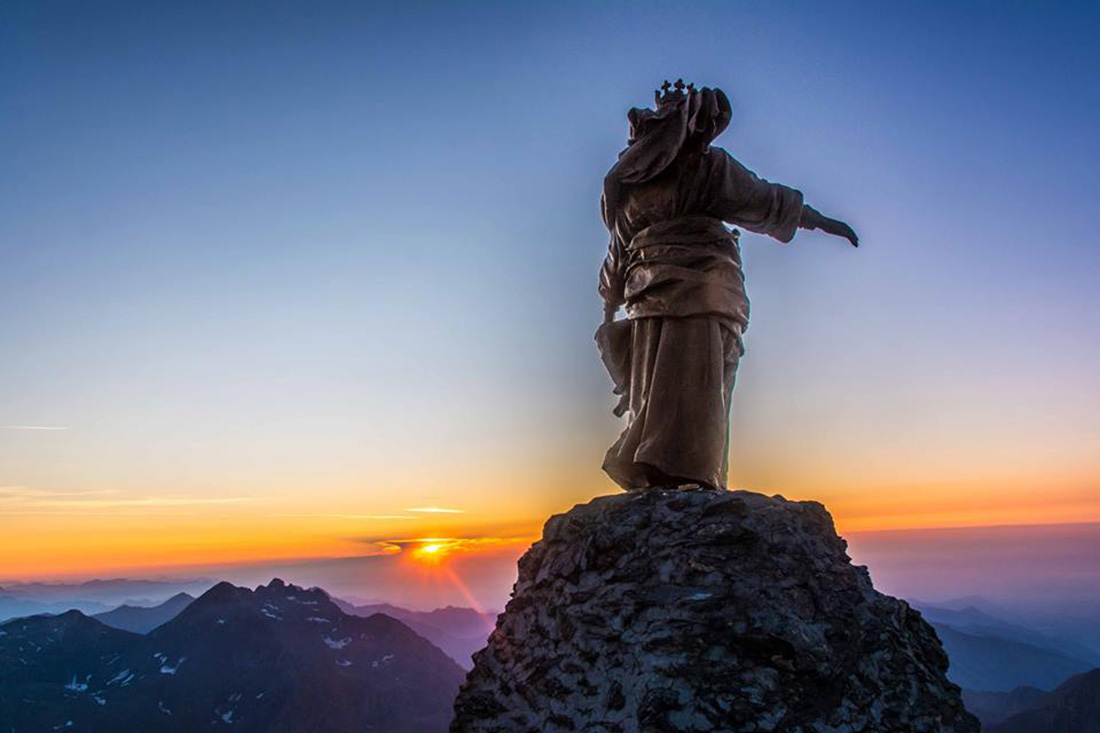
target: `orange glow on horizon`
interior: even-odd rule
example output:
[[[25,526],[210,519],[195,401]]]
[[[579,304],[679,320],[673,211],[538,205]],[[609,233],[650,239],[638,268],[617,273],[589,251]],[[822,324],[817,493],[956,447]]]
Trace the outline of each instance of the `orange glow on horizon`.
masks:
[[[559,477],[552,484],[532,486],[530,492],[510,492],[506,504],[497,499],[499,486],[481,492],[457,486],[453,495],[463,495],[462,512],[406,512],[406,507],[439,508],[431,499],[388,504],[378,499],[367,503],[349,498],[327,503],[325,513],[317,512],[318,498],[341,493],[332,488],[253,500],[191,502],[174,496],[158,505],[156,498],[132,501],[129,494],[95,488],[71,493],[7,487],[0,514],[0,582],[36,579],[67,579],[203,572],[225,566],[383,555],[406,556],[402,567],[411,577],[458,563],[473,562],[504,546],[521,550],[539,537],[546,518],[599,495],[617,493],[605,480],[567,481]],[[885,530],[1100,522],[1100,497],[1088,477],[1021,475],[1012,480],[952,481],[888,485],[857,478],[794,482],[794,477],[766,482],[746,477],[730,478],[745,488],[792,499],[821,501],[832,514],[840,533]]]

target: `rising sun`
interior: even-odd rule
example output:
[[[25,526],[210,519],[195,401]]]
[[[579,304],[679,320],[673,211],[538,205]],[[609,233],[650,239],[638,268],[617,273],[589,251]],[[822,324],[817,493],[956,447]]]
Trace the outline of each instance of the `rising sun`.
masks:
[[[449,552],[450,548],[447,542],[430,542],[417,547],[413,552],[413,557],[418,560],[429,563],[437,563]]]

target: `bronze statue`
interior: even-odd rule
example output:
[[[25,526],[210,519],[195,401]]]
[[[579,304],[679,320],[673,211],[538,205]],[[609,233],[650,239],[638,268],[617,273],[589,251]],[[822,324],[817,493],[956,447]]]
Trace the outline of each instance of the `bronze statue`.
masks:
[[[629,143],[605,178],[602,211],[611,236],[599,283],[605,318],[595,337],[620,399],[615,415],[627,414],[628,426],[606,455],[603,468],[613,480],[627,490],[692,485],[719,488],[726,487],[730,401],[749,316],[736,228],[731,231],[724,222],[789,243],[798,229],[816,229],[845,238],[858,247],[858,237],[848,224],[825,216],[804,203],[801,191],[761,179],[723,150],[709,145],[728,125],[732,114],[727,96],[719,89],[696,88],[679,80],[655,93],[656,109],[631,109]],[[618,308],[625,305],[627,320],[614,321]]]

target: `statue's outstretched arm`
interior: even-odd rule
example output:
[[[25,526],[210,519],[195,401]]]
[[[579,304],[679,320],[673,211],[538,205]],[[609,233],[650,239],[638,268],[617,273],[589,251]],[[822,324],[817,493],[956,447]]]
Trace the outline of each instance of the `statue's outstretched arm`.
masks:
[[[847,239],[854,247],[858,247],[858,237],[854,230],[845,222],[825,216],[809,205],[804,204],[799,224],[799,228],[810,230],[819,229],[827,233]]]
[[[848,239],[853,246],[858,246],[858,236],[846,223],[825,216],[804,202],[802,193],[796,189],[762,179],[722,149],[714,147],[704,159],[700,171],[704,187],[704,210],[715,217],[757,233],[768,235],[784,243],[791,241],[798,229],[818,229]]]

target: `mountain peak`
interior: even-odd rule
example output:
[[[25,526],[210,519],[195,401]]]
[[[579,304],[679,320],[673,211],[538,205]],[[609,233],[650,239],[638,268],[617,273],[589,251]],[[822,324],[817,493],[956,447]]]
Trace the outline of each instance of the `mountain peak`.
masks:
[[[86,622],[95,624],[95,621],[77,609],[72,609],[59,613],[45,613],[14,619],[3,623],[8,624],[21,623],[25,625],[31,625],[46,626],[54,628],[62,628],[80,625]]]
[[[172,619],[145,634],[115,630],[78,612],[11,621],[0,635],[0,730],[104,730],[195,731],[228,724],[244,732],[327,730],[370,730],[424,733],[444,730],[451,716],[451,705],[463,676],[461,668],[436,647],[393,618],[367,619],[343,614],[323,592],[272,583],[252,590],[219,582]],[[167,603],[157,607],[122,609],[123,614],[161,610]]]
[[[60,622],[71,623],[77,623],[84,619],[88,618],[84,613],[76,609],[71,609],[60,614],[56,614],[53,618]]]
[[[946,678],[948,660],[932,628],[909,605],[874,590],[866,568],[853,566],[826,510],[817,502],[795,502],[748,492],[652,490],[601,497],[548,520],[541,539],[521,559],[513,595],[455,702],[454,733],[500,733],[517,730],[557,732],[577,730],[904,730],[913,733],[978,733],[978,721],[964,710],[959,689]]]
[[[220,581],[200,596],[197,600],[206,602],[219,601],[238,598],[243,594],[250,593],[247,589],[236,586],[226,581]]]
[[[176,617],[195,600],[191,595],[181,592],[155,606],[141,606],[125,604],[106,612],[95,614],[95,619],[113,628],[145,634]]]

